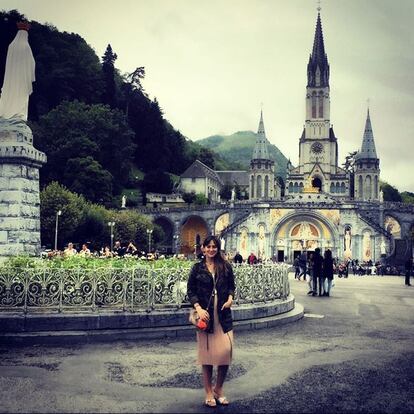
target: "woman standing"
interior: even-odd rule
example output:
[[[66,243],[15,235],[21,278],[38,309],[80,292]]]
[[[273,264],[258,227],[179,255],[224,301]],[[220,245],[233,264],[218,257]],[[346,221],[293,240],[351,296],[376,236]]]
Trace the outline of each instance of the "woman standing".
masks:
[[[233,339],[231,307],[234,295],[235,287],[233,271],[231,265],[224,260],[220,252],[220,240],[214,236],[209,236],[203,241],[202,248],[204,258],[193,266],[189,278],[187,288],[187,294],[200,319],[207,323],[207,328],[203,331],[197,331],[197,342],[198,364],[202,365],[203,383],[206,395],[204,404],[209,407],[214,407],[218,404],[223,405],[230,404],[223,392],[223,384],[232,358],[233,344]],[[212,383],[213,366],[217,366],[217,379],[214,387]]]
[[[327,287],[325,287],[325,291],[324,296],[330,296],[330,292],[332,285],[334,271],[333,268],[334,267],[331,250],[327,249],[325,252],[324,256],[323,267],[323,275],[325,279],[327,282]]]

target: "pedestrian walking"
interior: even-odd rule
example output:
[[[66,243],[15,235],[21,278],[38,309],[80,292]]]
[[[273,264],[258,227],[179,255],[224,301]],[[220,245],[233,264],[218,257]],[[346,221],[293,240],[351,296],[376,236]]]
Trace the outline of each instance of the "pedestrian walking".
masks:
[[[258,262],[257,258],[253,252],[252,251],[248,258],[248,263],[251,265],[257,264]]]
[[[407,286],[411,286],[410,279],[411,274],[412,276],[413,265],[413,261],[412,257],[408,259],[405,264],[405,285]]]
[[[313,258],[314,254],[312,251],[309,255],[307,266],[309,276],[308,287],[309,285],[309,290],[307,294],[309,295],[314,293],[313,282],[314,275],[313,274]]]
[[[313,257],[313,275],[314,273],[313,282],[313,296],[316,296],[319,289],[319,296],[323,296],[323,289],[324,279],[322,270],[323,264],[323,258],[320,253],[320,248],[316,248]]]
[[[187,286],[187,294],[192,305],[196,310],[199,318],[207,324],[206,329],[197,331],[197,363],[202,366],[203,383],[205,392],[205,399],[204,404],[209,407],[220,405],[228,405],[229,401],[224,395],[223,386],[233,353],[233,324],[231,310],[235,288],[232,266],[224,260],[220,252],[220,240],[214,236],[209,236],[203,241],[202,248],[205,257],[192,267]],[[215,385],[212,384],[213,366],[217,366],[217,377]]]
[[[295,257],[293,265],[295,269],[295,279],[297,279],[300,273],[299,257]]]
[[[242,264],[243,263],[243,259],[242,255],[238,252],[237,251],[233,259],[234,263],[238,264]]]
[[[325,296],[330,296],[330,291],[332,286],[334,274],[333,270],[334,266],[332,257],[332,253],[330,249],[328,249],[325,251],[323,263],[323,268],[324,286],[325,290],[323,294]]]
[[[307,266],[307,262],[308,258],[307,259],[307,254],[304,250],[300,256],[299,261],[300,270],[300,274],[298,275],[298,279],[299,281],[301,277],[303,274],[303,280],[306,281]]]

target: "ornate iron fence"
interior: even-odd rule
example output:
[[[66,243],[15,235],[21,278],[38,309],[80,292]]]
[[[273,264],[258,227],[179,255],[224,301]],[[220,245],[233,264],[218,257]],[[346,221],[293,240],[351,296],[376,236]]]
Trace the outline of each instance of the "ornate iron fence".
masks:
[[[186,288],[189,271],[188,267],[176,268],[153,268],[146,266],[138,266],[133,268],[65,269],[41,269],[0,267],[0,310],[21,311],[25,313],[39,311],[94,311],[100,309],[131,311],[145,310],[149,312],[155,309],[173,307],[180,307],[187,302]],[[281,264],[250,265],[234,265],[236,284],[235,304],[262,302],[285,299],[289,296],[288,266]]]

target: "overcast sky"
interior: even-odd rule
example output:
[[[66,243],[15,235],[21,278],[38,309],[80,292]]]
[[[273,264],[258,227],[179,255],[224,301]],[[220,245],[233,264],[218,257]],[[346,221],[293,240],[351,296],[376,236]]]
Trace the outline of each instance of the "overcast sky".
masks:
[[[79,0],[1,0],[0,7],[5,10],[17,9],[30,20],[53,24],[61,31],[78,32],[101,57],[109,42],[118,56],[116,66],[123,72],[130,72],[139,66],[145,66],[147,75],[143,84],[150,97],[157,97],[167,119],[188,138],[195,140],[216,134],[230,134],[242,130],[257,130],[262,102],[266,135],[297,166],[299,142],[305,117],[306,67],[312,47],[317,14],[317,2],[312,0]],[[330,63],[331,119],[338,140],[340,164],[347,153],[360,147],[365,123],[368,97],[377,152],[380,158],[381,178],[403,190],[414,191],[413,157],[414,149],[414,0],[321,0],[321,13],[326,52]]]

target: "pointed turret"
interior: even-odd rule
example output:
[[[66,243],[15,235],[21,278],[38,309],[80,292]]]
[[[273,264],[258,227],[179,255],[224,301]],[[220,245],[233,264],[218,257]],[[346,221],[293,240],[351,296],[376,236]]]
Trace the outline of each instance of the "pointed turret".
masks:
[[[361,149],[357,155],[357,158],[366,159],[377,159],[377,157],[374,139],[371,123],[369,109],[368,109],[367,113],[367,117],[365,127]]]
[[[261,110],[261,113],[258,130],[256,139],[256,143],[253,152],[252,160],[258,159],[263,160],[269,160],[269,154],[267,144],[267,140],[265,132],[263,118],[263,114]]]
[[[308,72],[308,87],[325,87],[329,86],[329,65],[326,53],[325,52],[322,28],[320,13],[318,12],[314,41],[312,53],[310,56],[307,70]]]
[[[256,141],[251,161],[250,162],[250,178],[249,189],[250,199],[255,200],[266,199],[264,200],[274,199],[275,195],[274,161],[270,159],[269,154],[263,119],[263,113],[261,112],[258,130],[256,137]],[[280,190],[276,195],[280,197]]]
[[[355,199],[360,200],[379,200],[379,186],[380,172],[379,165],[380,161],[377,156],[372,129],[369,110],[368,108],[366,121],[361,150],[355,155],[355,168],[354,177]]]

